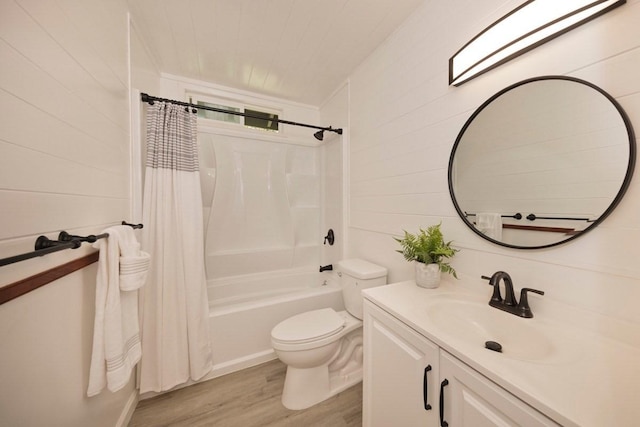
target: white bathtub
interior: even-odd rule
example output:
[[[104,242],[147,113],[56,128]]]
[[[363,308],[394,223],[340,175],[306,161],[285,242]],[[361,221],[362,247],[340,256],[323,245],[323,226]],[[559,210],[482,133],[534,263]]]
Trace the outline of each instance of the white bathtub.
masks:
[[[308,271],[281,271],[213,280],[208,281],[210,316],[210,337],[212,345],[214,366],[207,379],[213,378],[277,358],[270,344],[270,330],[279,322],[295,314],[319,308],[331,307],[338,311],[344,309],[342,294],[335,275],[330,273],[320,273]]]

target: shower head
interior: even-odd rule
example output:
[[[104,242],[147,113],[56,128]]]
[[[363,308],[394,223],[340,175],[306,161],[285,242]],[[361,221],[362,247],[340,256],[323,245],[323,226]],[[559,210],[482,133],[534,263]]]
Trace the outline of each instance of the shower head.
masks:
[[[343,133],[343,129],[339,128],[340,129],[334,129],[330,126],[327,128],[322,129],[315,133],[314,132],[314,136],[317,140],[322,141],[324,136],[324,132],[327,131],[334,132],[340,135],[344,134]]]

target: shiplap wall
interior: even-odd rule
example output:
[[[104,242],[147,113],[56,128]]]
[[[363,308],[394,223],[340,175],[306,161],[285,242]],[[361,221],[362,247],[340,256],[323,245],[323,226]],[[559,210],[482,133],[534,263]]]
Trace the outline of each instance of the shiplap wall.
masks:
[[[559,301],[627,321],[640,322],[636,302],[640,296],[640,245],[640,193],[638,171],[625,197],[613,214],[596,229],[575,241],[560,247],[531,251],[517,251],[490,244],[474,234],[458,218],[448,194],[447,169],[450,151],[461,127],[476,108],[502,88],[529,77],[556,74],[575,76],[592,82],[610,93],[625,109],[638,133],[640,129],[640,2],[634,0],[457,88],[448,86],[448,59],[472,37],[521,2],[494,0],[458,0],[446,2],[427,1],[351,75],[348,111],[350,124],[349,173],[349,242],[346,255],[361,257],[388,267],[390,282],[414,278],[412,266],[403,260],[392,237],[401,234],[403,229],[412,231],[442,221],[445,237],[461,250],[452,263],[458,271],[480,286],[485,286],[479,276],[501,270],[511,273],[517,288],[528,286],[544,290],[547,294],[541,299],[531,299],[534,310],[547,300]],[[327,108],[336,108],[331,102]]]
[[[60,229],[76,234],[96,234],[107,226],[129,218],[129,48],[138,55],[133,61],[134,71],[149,70],[148,60],[141,57],[139,44],[128,45],[129,27],[126,2],[122,0],[57,1],[33,0],[1,0],[0,5],[0,207],[2,223],[0,230],[0,258],[32,250],[35,239],[40,233],[55,239]],[[137,398],[133,380],[117,394],[107,391],[93,398],[86,398],[94,321],[96,263],[46,286],[0,306],[0,384],[0,425],[95,426],[123,425]],[[82,249],[65,251],[5,267],[0,270],[0,286],[77,258],[92,249],[86,243]]]
[[[345,154],[348,146],[348,84],[343,84],[330,98],[327,103],[321,107],[320,123],[324,126],[330,126],[343,129],[343,134],[340,136],[334,133],[325,132],[325,141],[322,147],[322,169],[323,173],[322,194],[322,217],[321,236],[326,236],[326,232],[331,228],[334,232],[334,245],[325,244],[322,248],[321,255],[321,265],[335,264],[343,258],[343,250],[348,239],[345,226],[346,200],[346,194],[344,190],[345,178],[347,174]]]
[[[0,12],[0,105],[2,109],[2,125],[0,129],[0,195],[2,210],[2,226],[0,230],[0,257],[32,250],[35,239],[40,233],[54,238],[61,229],[73,232],[89,228],[99,233],[101,227],[125,218],[129,215],[128,184],[129,128],[128,86],[127,10],[124,1],[54,2],[23,0],[2,2]],[[6,272],[31,270],[72,259],[79,254],[60,253],[41,260],[29,261],[16,267],[3,268],[3,279],[15,279]]]

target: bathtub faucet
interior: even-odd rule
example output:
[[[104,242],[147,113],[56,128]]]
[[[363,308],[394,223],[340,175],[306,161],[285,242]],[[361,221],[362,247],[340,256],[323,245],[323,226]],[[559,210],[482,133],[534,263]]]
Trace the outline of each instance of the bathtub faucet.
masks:
[[[319,271],[319,272],[328,271],[332,271],[333,269],[333,268],[332,264],[331,264],[324,266],[320,266]]]

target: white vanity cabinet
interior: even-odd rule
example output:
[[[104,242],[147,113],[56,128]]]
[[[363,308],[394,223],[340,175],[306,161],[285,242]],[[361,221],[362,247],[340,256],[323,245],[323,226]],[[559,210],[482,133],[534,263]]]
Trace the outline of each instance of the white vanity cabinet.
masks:
[[[559,425],[500,387],[445,351],[440,350],[440,387],[438,398],[442,400],[442,405],[444,410],[443,419],[449,427],[463,427],[522,426],[531,427],[554,426]]]
[[[371,427],[432,426],[437,426],[438,422],[439,350],[437,346],[365,299],[364,320],[363,425]]]
[[[365,299],[364,320],[364,338],[363,425],[367,427],[437,426],[460,427],[522,426],[531,427],[559,425],[440,348],[435,344],[371,302]]]

